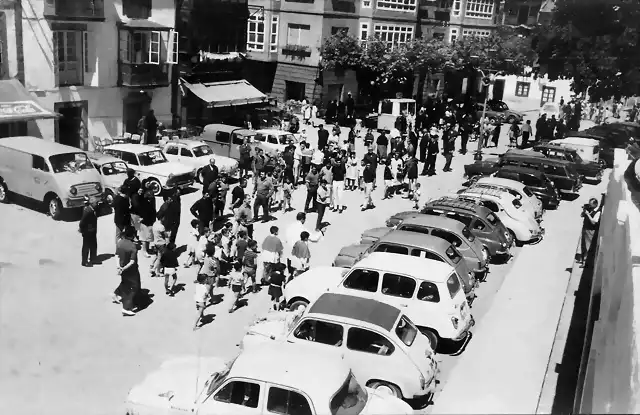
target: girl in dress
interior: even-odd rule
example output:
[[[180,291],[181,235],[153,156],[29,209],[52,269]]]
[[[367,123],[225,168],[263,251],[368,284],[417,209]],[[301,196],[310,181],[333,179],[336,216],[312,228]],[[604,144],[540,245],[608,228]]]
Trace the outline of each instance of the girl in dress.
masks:
[[[268,293],[271,298],[273,310],[279,311],[282,294],[283,293],[282,289],[284,285],[286,277],[285,278],[284,272],[286,265],[282,263],[276,263],[270,275],[269,280],[269,288]]]
[[[356,158],[356,152],[351,152],[348,160],[347,161],[347,168],[345,180],[345,189],[352,191],[356,189],[356,185],[358,178],[358,161]]]

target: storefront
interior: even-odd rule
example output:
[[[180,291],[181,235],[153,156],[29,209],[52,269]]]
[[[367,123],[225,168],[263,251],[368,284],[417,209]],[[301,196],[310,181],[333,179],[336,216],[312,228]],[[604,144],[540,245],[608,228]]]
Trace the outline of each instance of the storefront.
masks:
[[[40,119],[48,119],[57,118],[57,114],[46,109],[30,94],[18,80],[14,79],[8,80],[0,80],[0,138],[14,136],[27,135],[28,127],[28,123]]]

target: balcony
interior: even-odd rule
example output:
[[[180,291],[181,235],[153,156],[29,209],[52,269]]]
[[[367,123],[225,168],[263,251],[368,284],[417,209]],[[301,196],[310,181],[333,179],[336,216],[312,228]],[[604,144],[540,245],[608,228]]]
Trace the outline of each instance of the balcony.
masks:
[[[82,21],[105,21],[104,10],[104,0],[45,0],[43,16],[49,20]]]
[[[120,69],[118,86],[147,88],[164,87],[170,85],[168,66],[167,64],[152,64],[146,63],[138,64],[121,62],[119,63]]]
[[[308,46],[296,45],[287,45],[282,48],[282,53],[284,56],[288,56],[292,58],[296,57],[300,60],[307,58],[311,56],[311,51]]]

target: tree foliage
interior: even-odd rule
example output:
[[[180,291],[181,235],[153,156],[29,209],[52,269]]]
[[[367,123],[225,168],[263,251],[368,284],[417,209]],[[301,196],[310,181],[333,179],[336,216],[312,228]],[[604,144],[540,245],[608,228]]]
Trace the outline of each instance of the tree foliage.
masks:
[[[640,23],[640,4],[636,1],[588,0],[577,2],[570,0],[557,0],[550,26],[541,28],[536,35],[534,46],[538,55],[541,69],[546,72],[550,79],[573,78],[573,91],[577,93],[589,93],[592,100],[604,99],[637,93],[640,76],[638,69],[640,64],[639,33]]]

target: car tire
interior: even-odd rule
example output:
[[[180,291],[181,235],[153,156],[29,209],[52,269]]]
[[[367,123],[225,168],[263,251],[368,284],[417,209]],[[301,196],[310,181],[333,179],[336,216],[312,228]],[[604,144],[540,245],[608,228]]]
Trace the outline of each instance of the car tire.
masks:
[[[150,178],[147,182],[154,195],[155,196],[159,196],[162,192],[162,186],[158,180],[154,178]]]
[[[395,385],[391,383],[376,380],[369,382],[367,386],[379,392],[385,393],[389,395],[397,398],[402,399],[402,393],[399,388]]]
[[[433,351],[435,352],[438,346],[439,342],[438,335],[431,329],[423,327],[419,327],[420,332],[428,338],[430,344]]]
[[[9,192],[7,187],[5,183],[0,181],[0,203],[5,203],[3,204],[9,203]]]
[[[62,204],[60,200],[57,196],[49,196],[45,202],[48,215],[53,219],[57,221],[61,219],[62,215]]]
[[[310,302],[305,299],[299,298],[292,301],[289,305],[289,310],[294,311],[301,307],[305,310],[308,306]]]
[[[104,198],[107,205],[112,207],[113,206],[114,196],[113,192],[109,189],[105,189],[104,194]]]
[[[196,180],[199,184],[203,184],[204,178],[202,174],[202,170],[203,170],[202,168],[197,170],[195,178]]]

